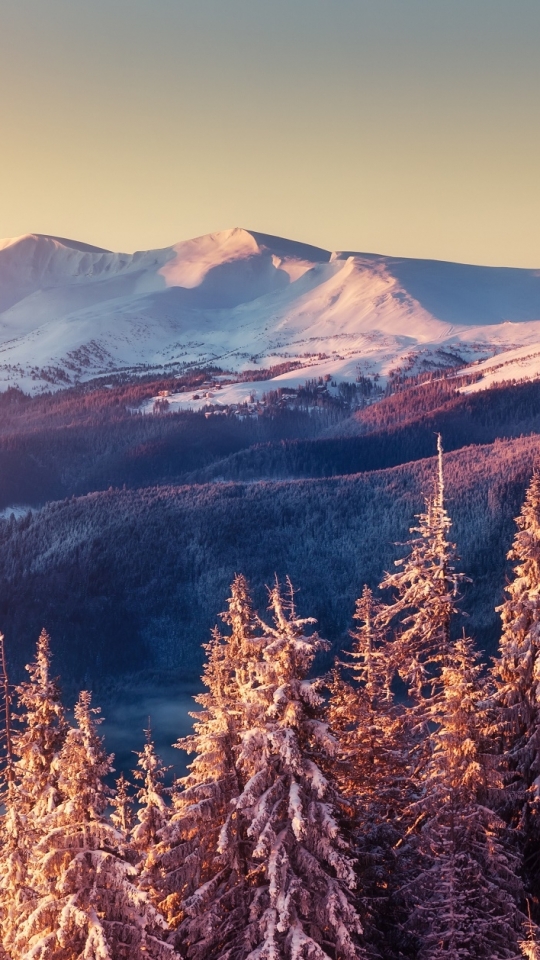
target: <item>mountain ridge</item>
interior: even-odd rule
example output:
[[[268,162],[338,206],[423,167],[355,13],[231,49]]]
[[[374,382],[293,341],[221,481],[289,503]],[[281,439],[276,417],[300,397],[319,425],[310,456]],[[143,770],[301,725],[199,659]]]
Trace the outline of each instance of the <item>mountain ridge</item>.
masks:
[[[180,371],[191,366],[219,365],[233,372],[295,360],[306,379],[327,375],[337,381],[354,381],[357,376],[378,376],[383,384],[394,368],[402,367],[412,373],[491,360],[496,355],[540,345],[540,270],[491,267],[345,251],[336,251],[240,228],[233,228],[153,250],[125,254],[50,235],[30,234],[0,242],[0,389],[15,386],[32,393],[59,388],[115,372]],[[512,356],[513,367],[519,369],[520,356]]]

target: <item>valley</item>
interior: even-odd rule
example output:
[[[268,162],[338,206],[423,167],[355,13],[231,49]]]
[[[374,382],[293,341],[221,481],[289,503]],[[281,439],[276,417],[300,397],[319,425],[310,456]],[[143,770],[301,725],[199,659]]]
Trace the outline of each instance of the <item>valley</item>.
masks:
[[[196,688],[202,664],[202,647],[225,604],[233,575],[245,573],[261,609],[274,576],[292,576],[302,614],[316,617],[332,648],[322,666],[348,644],[353,604],[364,581],[374,588],[396,557],[432,485],[436,432],[443,434],[449,509],[463,569],[472,580],[463,587],[464,620],[488,658],[496,647],[499,626],[493,598],[502,599],[514,519],[540,447],[540,388],[536,363],[540,352],[540,273],[328,251],[243,230],[231,230],[156,251],[121,256],[74,241],[33,235],[0,244],[0,563],[2,628],[9,639],[10,670],[19,679],[43,625],[51,632],[57,664],[67,691],[89,684],[111,705],[110,735],[120,753],[126,750],[115,704],[129,689],[143,689],[150,700],[163,689]],[[155,737],[168,750],[166,725]]]

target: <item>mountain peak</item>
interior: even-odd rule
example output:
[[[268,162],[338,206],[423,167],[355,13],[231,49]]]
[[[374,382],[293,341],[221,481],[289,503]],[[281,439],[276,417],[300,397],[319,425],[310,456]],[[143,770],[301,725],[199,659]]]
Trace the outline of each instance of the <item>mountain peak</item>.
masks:
[[[51,240],[61,244],[62,246],[74,249],[81,252],[96,253],[112,253],[108,249],[72,239],[51,235],[36,233],[32,235],[41,239]]]
[[[35,233],[28,233],[12,238],[0,239],[0,250],[5,250],[11,247],[17,247],[22,245],[46,243],[47,245],[51,242],[64,247],[86,253],[111,253],[107,249],[79,241],[47,234]]]
[[[342,251],[332,254],[323,248],[235,226],[159,249],[123,254],[54,235],[30,234],[0,242],[0,384],[16,384],[33,391],[51,383],[51,370],[60,372],[57,386],[116,370],[180,369],[187,364],[203,366],[212,363],[231,370],[278,365],[292,360],[302,368],[296,379],[324,376],[353,381],[358,375],[386,377],[395,367],[420,370],[486,358],[507,351],[540,349],[540,274],[536,271],[491,268]]]

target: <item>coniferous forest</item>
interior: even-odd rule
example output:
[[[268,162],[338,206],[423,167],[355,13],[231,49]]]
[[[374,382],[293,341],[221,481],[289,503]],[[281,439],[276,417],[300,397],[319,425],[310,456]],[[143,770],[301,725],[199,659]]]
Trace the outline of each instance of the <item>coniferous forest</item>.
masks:
[[[156,750],[149,727],[131,773],[110,786],[114,763],[100,734],[100,711],[87,690],[81,691],[71,717],[63,707],[47,631],[42,631],[24,680],[10,688],[4,660],[3,721],[4,754],[0,870],[0,920],[3,956],[11,960],[107,960],[182,957],[186,960],[359,960],[540,958],[540,742],[539,683],[540,565],[540,473],[533,471],[516,523],[503,602],[495,600],[500,627],[496,654],[486,666],[460,608],[470,574],[459,560],[446,500],[441,441],[439,451],[422,511],[409,519],[409,536],[375,588],[359,589],[348,648],[334,656],[314,617],[299,614],[294,584],[287,578],[270,583],[266,603],[257,610],[246,577],[236,574],[219,621],[204,645],[204,691],[196,697],[193,731],[175,744],[188,755],[187,773],[167,787],[167,771]]]
[[[384,0],[0,0],[0,949],[0,960],[540,960],[540,123],[540,0]]]

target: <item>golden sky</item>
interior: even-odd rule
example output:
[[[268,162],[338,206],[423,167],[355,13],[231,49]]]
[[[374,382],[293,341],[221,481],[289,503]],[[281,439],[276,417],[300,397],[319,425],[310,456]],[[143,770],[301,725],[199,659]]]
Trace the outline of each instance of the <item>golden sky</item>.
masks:
[[[235,225],[328,247],[493,264],[540,267],[540,0],[184,0],[0,0],[0,238],[36,231],[75,238],[117,250],[148,249]]]

